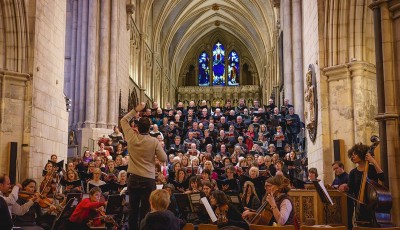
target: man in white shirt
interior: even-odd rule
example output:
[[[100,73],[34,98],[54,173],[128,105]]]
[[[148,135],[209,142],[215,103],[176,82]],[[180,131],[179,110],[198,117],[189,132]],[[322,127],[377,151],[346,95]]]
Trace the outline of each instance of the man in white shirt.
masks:
[[[16,202],[18,198],[19,189],[23,188],[22,187],[21,184],[16,184],[13,188],[11,192],[8,196],[5,196],[6,192],[7,194],[11,187],[10,177],[4,174],[0,176],[0,195],[5,201],[7,203],[10,214],[13,213],[17,215],[24,215],[34,203],[34,202],[37,198],[35,195],[33,198],[23,205],[20,205],[16,203]]]

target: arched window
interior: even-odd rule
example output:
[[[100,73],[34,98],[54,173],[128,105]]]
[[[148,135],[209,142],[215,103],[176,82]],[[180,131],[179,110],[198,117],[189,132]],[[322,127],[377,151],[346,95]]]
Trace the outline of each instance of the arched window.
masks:
[[[199,70],[198,79],[199,86],[209,86],[210,84],[210,79],[209,62],[209,58],[208,54],[204,51],[200,54],[198,61],[198,66]]]
[[[228,58],[228,85],[231,86],[238,86],[239,84],[239,57],[236,51],[232,50],[229,55]]]
[[[213,50],[213,85],[216,86],[224,86],[225,84],[225,52],[224,47],[219,41],[214,45]]]

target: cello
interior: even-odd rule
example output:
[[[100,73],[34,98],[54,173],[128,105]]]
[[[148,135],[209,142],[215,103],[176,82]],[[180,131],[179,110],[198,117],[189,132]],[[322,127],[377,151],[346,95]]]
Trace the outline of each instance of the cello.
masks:
[[[361,226],[365,225],[369,227],[392,227],[390,211],[392,207],[392,196],[389,190],[384,186],[368,178],[369,165],[369,161],[366,160],[361,183],[360,188],[360,192],[356,204],[355,219],[356,217],[355,225],[359,225]],[[362,204],[371,214],[371,218],[370,222],[365,222],[357,221],[361,215],[360,208],[362,208]],[[374,157],[374,149],[378,146],[380,141],[379,137],[373,135],[370,140],[372,143],[368,151]]]

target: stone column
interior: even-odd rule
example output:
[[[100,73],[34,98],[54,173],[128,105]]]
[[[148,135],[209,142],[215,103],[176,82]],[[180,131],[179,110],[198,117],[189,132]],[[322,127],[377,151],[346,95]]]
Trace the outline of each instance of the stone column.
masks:
[[[293,72],[292,65],[292,44],[291,27],[292,29],[291,22],[291,0],[282,0],[283,22],[283,55],[284,77],[284,82],[285,98],[289,99],[290,102],[293,102],[293,84],[292,77]]]
[[[143,88],[145,83],[145,79],[146,70],[147,66],[145,58],[146,46],[145,41],[147,34],[141,33],[140,34],[140,42],[139,47],[140,45],[139,63],[139,68],[138,83],[139,87]]]
[[[109,51],[110,37],[110,8],[111,4],[110,0],[101,0],[100,9],[100,43],[99,52],[100,56],[99,61],[99,69],[98,92],[98,96],[97,119],[97,128],[106,128],[107,115],[108,107],[108,87],[109,67],[110,55]]]
[[[96,70],[97,62],[96,64],[97,56],[96,48],[97,46],[97,29],[98,7],[98,2],[99,1],[95,0],[90,1],[89,10],[88,33],[88,42],[87,55],[88,53],[87,63],[86,100],[86,105],[85,109],[86,113],[85,127],[94,128],[95,120],[95,103],[96,103],[95,99],[96,89],[95,85],[96,79]]]
[[[111,128],[118,123],[117,118],[118,120],[117,113],[117,91],[116,87],[117,83],[117,59],[118,29],[118,1],[112,1],[111,12],[111,38],[110,61],[110,71],[108,91],[109,95],[108,102],[109,100],[108,107],[108,118],[107,122],[108,128]],[[132,52],[136,50],[135,47]],[[134,63],[130,63],[131,65]]]
[[[86,56],[87,39],[88,39],[87,35],[88,25],[88,1],[82,1],[80,2],[82,9],[80,13],[78,25],[80,25],[78,29],[78,44],[77,48],[79,49],[79,53],[77,61],[78,65],[77,71],[79,75],[79,81],[77,80],[75,85],[79,90],[77,96],[79,99],[79,116],[78,127],[82,127],[85,120],[85,112],[87,108],[85,103],[86,93],[85,88],[87,83],[86,80],[87,61]]]
[[[293,77],[294,85],[293,89],[294,93],[293,101],[291,101],[295,108],[295,112],[299,115],[301,120],[304,121],[304,103],[303,94],[304,90],[303,75],[303,70],[302,65],[303,67],[302,50],[302,27],[301,4],[301,0],[293,0],[292,4],[293,14],[293,35],[292,39],[293,49]]]
[[[79,43],[76,40],[81,38],[77,36],[78,32],[78,21],[80,22],[82,16],[81,13],[82,8],[78,9],[78,1],[74,0],[72,4],[73,4],[72,9],[72,29],[71,34],[72,32],[71,39],[71,72],[70,70],[71,76],[71,86],[72,97],[71,97],[73,105],[72,112],[71,117],[70,115],[72,121],[70,123],[73,129],[77,128],[77,124],[79,119],[79,99],[80,101],[79,92],[80,92],[79,87],[79,67],[78,69],[79,63],[78,58],[79,58],[78,54],[81,50],[77,49]],[[80,12],[80,14],[77,13]]]

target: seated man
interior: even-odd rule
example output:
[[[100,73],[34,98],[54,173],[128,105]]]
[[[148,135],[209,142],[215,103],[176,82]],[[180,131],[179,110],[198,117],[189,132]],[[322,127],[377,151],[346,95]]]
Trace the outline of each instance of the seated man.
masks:
[[[140,227],[141,230],[154,230],[162,229],[177,230],[182,229],[185,223],[181,220],[176,217],[168,208],[170,201],[170,195],[167,190],[154,190],[150,195],[149,199],[151,210],[145,217],[141,222]]]
[[[79,230],[82,229],[88,229],[87,224],[91,219],[94,227],[100,225],[100,219],[95,217],[99,217],[99,209],[107,204],[107,202],[100,202],[100,198],[102,193],[101,189],[98,187],[93,187],[89,193],[89,198],[84,199],[79,203],[69,219],[69,229]]]

